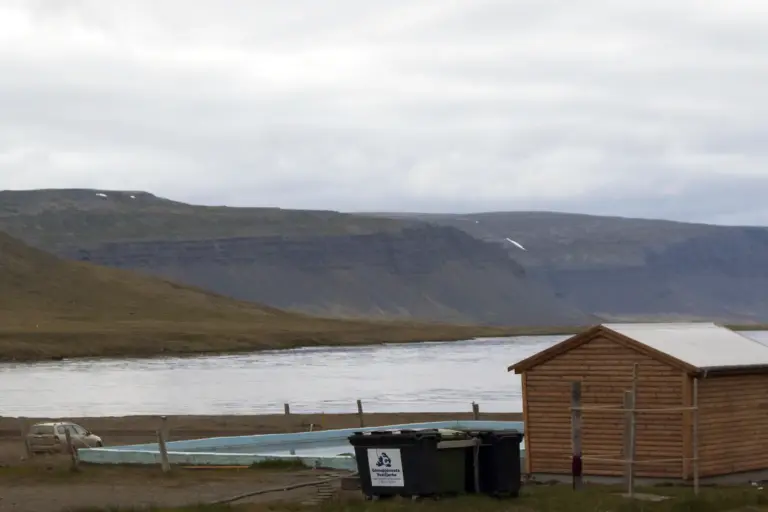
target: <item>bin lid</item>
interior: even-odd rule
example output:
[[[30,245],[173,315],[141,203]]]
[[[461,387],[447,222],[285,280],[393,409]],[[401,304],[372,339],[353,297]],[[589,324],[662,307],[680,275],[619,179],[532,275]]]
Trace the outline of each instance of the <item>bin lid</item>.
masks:
[[[437,429],[438,433],[440,434],[442,439],[446,440],[458,438],[462,438],[463,439],[468,437],[468,433],[464,431],[451,429]]]

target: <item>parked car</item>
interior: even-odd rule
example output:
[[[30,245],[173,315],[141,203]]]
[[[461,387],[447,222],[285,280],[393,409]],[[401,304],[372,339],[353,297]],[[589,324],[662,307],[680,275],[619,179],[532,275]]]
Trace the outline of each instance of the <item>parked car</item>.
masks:
[[[75,448],[90,448],[103,446],[102,439],[81,426],[73,423],[65,422],[52,422],[48,423],[39,423],[32,426],[27,435],[27,440],[32,453],[49,453],[66,452],[66,431],[69,430],[72,443]]]

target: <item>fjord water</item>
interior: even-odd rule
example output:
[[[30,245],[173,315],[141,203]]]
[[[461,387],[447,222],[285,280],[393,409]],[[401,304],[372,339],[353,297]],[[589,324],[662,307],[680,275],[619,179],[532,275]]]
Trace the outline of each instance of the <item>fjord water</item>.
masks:
[[[519,376],[507,372],[507,366],[558,342],[567,336],[528,336],[441,343],[393,344],[359,347],[310,348],[237,355],[152,359],[101,359],[0,365],[0,409],[2,416],[118,416],[140,414],[273,414],[282,412],[284,403],[290,403],[293,413],[350,413],[356,411],[355,400],[362,399],[366,412],[450,412],[471,410],[471,402],[476,400],[486,412],[512,412],[521,410],[521,385]],[[757,341],[768,344],[768,331],[744,333]]]

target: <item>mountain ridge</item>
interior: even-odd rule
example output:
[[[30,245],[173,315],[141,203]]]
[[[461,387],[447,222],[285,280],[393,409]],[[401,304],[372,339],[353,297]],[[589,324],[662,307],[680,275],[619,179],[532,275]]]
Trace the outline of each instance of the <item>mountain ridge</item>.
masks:
[[[416,220],[399,220],[327,211],[303,211],[268,208],[237,208],[188,205],[146,195],[88,190],[15,193],[0,192],[0,227],[30,244],[60,256],[166,277],[233,297],[300,312],[328,316],[418,319],[435,322],[516,326],[544,326],[585,325],[597,320],[556,297],[551,291],[528,279],[523,268],[500,247],[477,239],[456,228],[429,224]]]
[[[626,319],[643,318],[712,319],[727,322],[765,322],[768,318],[768,281],[762,262],[768,258],[768,228],[551,212],[492,212],[468,214],[366,213],[188,205],[144,193],[88,190],[0,192],[0,228],[54,254],[164,275],[233,296],[317,314],[413,318],[446,321],[555,325],[592,323],[596,318]],[[180,264],[192,252],[214,254],[217,247],[233,247],[239,243],[245,248],[231,252],[232,264],[223,265],[210,255],[207,263]],[[401,269],[426,258],[431,260],[429,278],[414,279]],[[136,257],[138,243],[153,243],[158,252]],[[162,263],[164,251],[172,253],[177,263]],[[490,263],[488,244],[498,251]],[[312,257],[316,262],[311,272],[306,268]],[[389,266],[381,264],[382,255],[388,255]]]

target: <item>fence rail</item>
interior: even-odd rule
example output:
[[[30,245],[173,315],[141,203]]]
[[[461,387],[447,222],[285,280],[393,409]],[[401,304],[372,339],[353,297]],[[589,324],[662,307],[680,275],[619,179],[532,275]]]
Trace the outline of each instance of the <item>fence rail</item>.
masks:
[[[639,364],[634,364],[631,389],[624,392],[623,406],[607,405],[583,405],[581,382],[576,381],[571,383],[571,438],[573,462],[573,487],[578,490],[582,485],[582,461],[625,465],[624,477],[629,497],[634,497],[635,466],[646,465],[683,463],[685,476],[687,476],[686,463],[692,463],[694,492],[697,496],[699,492],[698,422],[698,378],[693,379],[692,406],[653,408],[641,408],[636,406]],[[682,456],[677,458],[642,460],[636,459],[636,435],[637,414],[654,414],[687,413],[692,412],[691,431],[691,457]],[[584,456],[582,452],[582,416],[583,412],[622,412],[625,416],[623,434],[624,444],[621,458],[613,459]],[[683,421],[684,428],[687,422]]]

